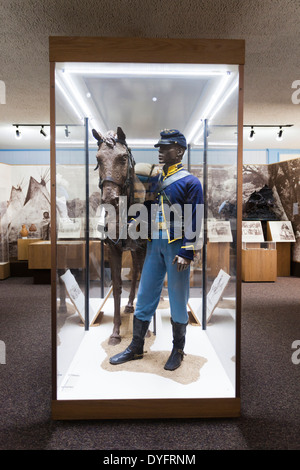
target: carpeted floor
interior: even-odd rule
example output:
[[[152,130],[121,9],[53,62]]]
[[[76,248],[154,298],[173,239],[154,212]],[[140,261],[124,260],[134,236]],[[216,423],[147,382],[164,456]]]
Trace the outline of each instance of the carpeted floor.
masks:
[[[6,343],[6,365],[0,364],[0,450],[92,450],[205,450],[269,450],[300,449],[300,366],[291,361],[293,340],[300,340],[300,278],[278,278],[277,283],[243,284],[242,342],[241,359],[242,364],[241,375],[242,415],[239,419],[144,420],[52,422],[50,416],[51,385],[50,300],[50,285],[34,285],[31,278],[10,278],[0,282],[0,339]]]

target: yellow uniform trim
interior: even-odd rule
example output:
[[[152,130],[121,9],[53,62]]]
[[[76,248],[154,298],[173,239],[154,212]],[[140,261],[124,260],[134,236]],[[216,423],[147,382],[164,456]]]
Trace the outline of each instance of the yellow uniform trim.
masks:
[[[168,170],[166,175],[163,169],[163,181],[168,177],[177,172],[183,167],[182,163],[181,162],[168,167]],[[179,240],[183,238],[181,237],[177,238],[172,240],[170,240],[170,237],[168,229],[167,228],[164,230],[166,230],[168,239],[168,243],[171,243],[177,240]],[[163,204],[163,197],[161,194],[161,203],[163,218],[166,225],[166,227],[167,227],[166,221]]]
[[[163,201],[163,197],[161,194],[161,203],[162,211],[164,222],[166,225],[167,228],[166,220],[164,210]],[[166,230],[168,239],[168,243],[170,243],[170,238],[168,229],[166,228]]]
[[[178,163],[168,167],[168,170],[166,175],[163,169],[163,180],[164,180],[169,176],[170,176],[178,171],[182,168],[182,163]]]

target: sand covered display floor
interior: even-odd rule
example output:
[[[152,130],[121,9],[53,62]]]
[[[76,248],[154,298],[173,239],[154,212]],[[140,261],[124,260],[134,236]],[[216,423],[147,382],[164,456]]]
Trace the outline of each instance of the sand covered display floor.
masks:
[[[233,382],[230,378],[212,345],[206,330],[202,330],[201,326],[188,325],[187,330],[185,351],[186,355],[180,367],[174,371],[164,371],[164,365],[172,348],[172,333],[168,305],[168,301],[161,302],[156,313],[156,335],[153,334],[154,324],[150,324],[150,335],[146,338],[144,358],[116,366],[112,366],[109,362],[109,357],[125,349],[132,339],[132,314],[125,314],[122,309],[121,343],[116,346],[110,346],[107,342],[112,331],[113,315],[113,299],[109,298],[105,304],[103,317],[99,326],[92,327],[87,331],[83,331],[83,327],[79,325],[78,315],[72,309],[59,333],[58,357],[64,358],[64,349],[69,341],[65,340],[72,335],[82,338],[70,364],[59,381],[57,398],[67,400],[78,399],[131,399],[154,398],[206,398],[235,397],[235,392]],[[228,361],[234,362],[234,343],[228,351],[224,351],[224,355],[228,355]],[[96,312],[99,305],[99,299],[90,299]],[[126,299],[122,298],[122,307],[126,306]],[[231,316],[227,309],[227,317]],[[220,312],[224,315],[225,309]]]

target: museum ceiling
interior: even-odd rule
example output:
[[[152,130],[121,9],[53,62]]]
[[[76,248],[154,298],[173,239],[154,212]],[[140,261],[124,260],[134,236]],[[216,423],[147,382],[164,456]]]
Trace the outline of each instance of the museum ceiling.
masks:
[[[255,141],[248,142],[249,127],[244,129],[244,147],[249,149],[278,148],[299,148],[300,122],[300,93],[300,71],[300,52],[299,29],[300,5],[299,0],[239,0],[214,0],[210,1],[190,0],[103,0],[99,1],[59,0],[29,0],[25,1],[11,0],[1,0],[0,5],[1,28],[0,33],[0,80],[6,84],[5,103],[0,105],[0,148],[49,148],[49,141],[43,139],[38,128],[24,129],[22,140],[17,142],[12,124],[46,124],[50,122],[48,36],[96,36],[189,38],[244,39],[246,44],[244,124],[255,126]],[[143,120],[143,113],[150,113],[153,104],[134,99],[136,106],[130,111]],[[192,108],[194,96],[196,101],[197,91],[193,82],[186,96],[184,111],[187,115]],[[275,138],[279,129],[259,126],[282,125],[293,124],[293,127],[284,128],[284,139],[279,143]],[[111,112],[116,109],[115,98],[109,89],[106,94],[106,105],[110,104]],[[165,107],[158,99],[155,105],[163,127]],[[134,136],[133,124],[124,118],[126,135]],[[154,84],[150,82],[141,92],[149,91],[151,98],[155,96]],[[118,89],[128,88],[128,84],[120,79]],[[89,86],[99,94],[99,90],[90,78]],[[177,109],[175,100],[169,112],[175,114]],[[180,82],[177,87],[173,93],[180,93]],[[148,130],[145,125],[145,139]],[[182,110],[179,102],[178,108]]]

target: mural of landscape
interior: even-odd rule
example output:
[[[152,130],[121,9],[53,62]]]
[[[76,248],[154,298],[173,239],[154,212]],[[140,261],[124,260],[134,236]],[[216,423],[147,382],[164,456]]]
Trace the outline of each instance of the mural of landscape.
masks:
[[[7,256],[5,247],[8,245],[9,258],[17,258],[17,239],[21,237],[20,232],[24,224],[28,232],[27,238],[42,238],[46,239],[49,233],[50,195],[49,190],[50,168],[25,166],[21,169],[14,166],[10,169],[14,172],[9,197],[5,200],[0,201],[0,219],[1,249],[0,258],[4,261]]]

